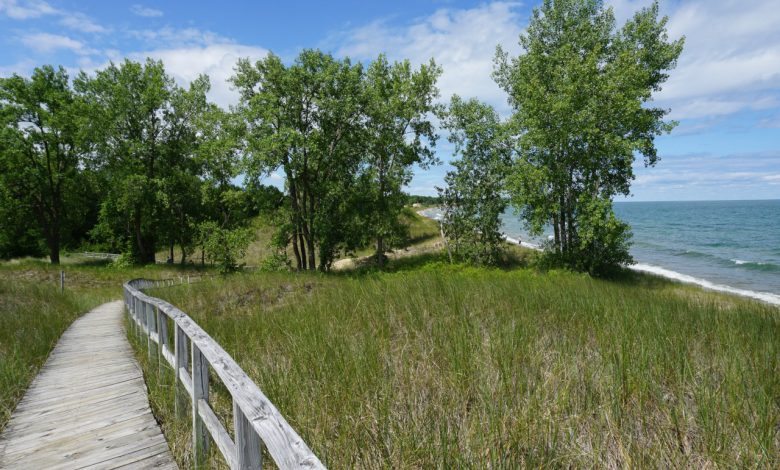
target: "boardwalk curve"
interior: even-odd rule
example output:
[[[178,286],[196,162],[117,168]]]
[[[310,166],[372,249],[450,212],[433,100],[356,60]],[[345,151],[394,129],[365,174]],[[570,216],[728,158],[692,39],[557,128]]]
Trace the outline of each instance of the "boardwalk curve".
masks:
[[[167,444],[150,410],[143,376],[127,341],[122,322],[123,302],[117,301],[101,305],[75,321],[63,335],[14,412],[0,439],[0,468],[51,469],[176,468]]]

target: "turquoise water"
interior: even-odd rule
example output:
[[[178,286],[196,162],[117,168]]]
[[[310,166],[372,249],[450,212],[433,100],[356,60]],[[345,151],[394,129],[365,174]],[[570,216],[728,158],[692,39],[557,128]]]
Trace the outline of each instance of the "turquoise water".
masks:
[[[650,202],[615,202],[615,213],[632,226],[633,242],[631,252],[641,269],[703,285],[714,284],[720,287],[726,286],[740,290],[771,294],[780,295],[780,200],[753,201]],[[509,211],[503,217],[505,235],[538,245],[546,236],[535,239],[528,238],[522,223]]]

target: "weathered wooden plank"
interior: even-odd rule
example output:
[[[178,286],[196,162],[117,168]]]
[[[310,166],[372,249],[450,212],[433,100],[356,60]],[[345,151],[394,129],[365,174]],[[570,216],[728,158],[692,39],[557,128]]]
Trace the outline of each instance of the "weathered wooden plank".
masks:
[[[175,406],[175,413],[178,418],[184,417],[187,407],[187,402],[186,397],[182,391],[183,386],[190,397],[191,395],[192,387],[187,388],[184,379],[187,375],[188,360],[187,339],[185,334],[174,321],[174,368],[175,380],[174,384]]]
[[[43,469],[99,467],[106,468],[148,461],[161,468],[176,468],[166,443],[150,410],[142,375],[135,361],[122,327],[122,302],[114,302],[97,308],[74,322],[64,334],[15,411],[0,438],[0,468]],[[128,304],[141,305],[132,299]]]
[[[198,325],[185,313],[168,302],[147,295],[139,290],[146,282],[142,280],[134,280],[125,284],[125,289],[140,302],[147,303],[161,309],[191,341],[191,349],[197,348],[199,352],[211,366],[229,391],[234,401],[243,412],[248,422],[258,435],[267,448],[275,463],[281,468],[325,468],[321,462],[284,418],[278,410],[230,356]],[[194,411],[197,405],[193,405]]]
[[[197,346],[193,343],[191,346],[192,368],[192,427],[193,435],[192,439],[193,455],[193,460],[197,468],[205,463],[207,455],[209,440],[206,426],[199,412],[199,407],[201,402],[207,402],[209,397],[208,380],[208,364]]]
[[[237,468],[236,453],[235,446],[227,431],[221,423],[216,415],[211,408],[207,401],[200,399],[198,402],[198,413],[212,438],[231,468]]]
[[[259,437],[250,424],[236,402],[233,402],[233,408],[234,428],[236,459],[236,468],[243,470],[260,470],[262,466],[262,446]]]

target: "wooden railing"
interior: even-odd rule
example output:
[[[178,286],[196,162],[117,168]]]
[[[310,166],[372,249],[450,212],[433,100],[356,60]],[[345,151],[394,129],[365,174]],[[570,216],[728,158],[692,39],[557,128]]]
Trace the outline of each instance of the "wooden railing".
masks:
[[[91,258],[108,259],[114,260],[120,257],[122,255],[113,253],[93,252],[82,252],[83,256]]]
[[[261,469],[261,452],[263,444],[277,466],[282,469],[303,468],[326,468],[258,387],[226,352],[199,326],[187,314],[165,301],[145,294],[141,289],[178,283],[172,280],[160,281],[137,279],[124,283],[124,299],[136,334],[141,338],[146,338],[150,357],[157,356],[160,374],[164,359],[173,368],[176,412],[181,417],[188,406],[183,389],[189,397],[193,427],[193,455],[196,465],[204,465],[209,445],[209,434],[231,468],[236,469]],[[221,380],[231,395],[233,404],[234,441],[216,415],[209,402],[209,365]],[[169,328],[172,324],[174,345],[169,344]]]

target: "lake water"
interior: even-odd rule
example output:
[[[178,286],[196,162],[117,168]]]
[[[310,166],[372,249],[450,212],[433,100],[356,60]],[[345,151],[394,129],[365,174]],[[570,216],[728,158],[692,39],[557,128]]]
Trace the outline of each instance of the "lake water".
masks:
[[[615,211],[618,217],[631,225],[633,233],[632,253],[637,263],[635,268],[707,287],[736,293],[780,304],[780,200],[753,201],[650,202],[615,202]],[[517,216],[511,210],[503,215],[504,232],[507,236],[537,245],[552,233],[551,229],[542,237],[530,238]],[[433,208],[425,214],[435,218],[439,212]]]

